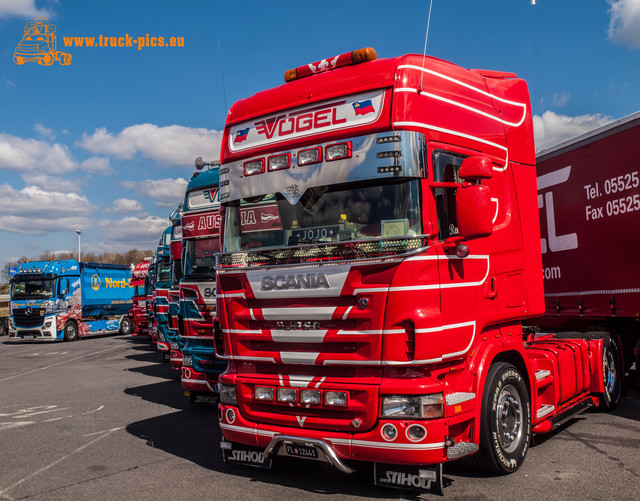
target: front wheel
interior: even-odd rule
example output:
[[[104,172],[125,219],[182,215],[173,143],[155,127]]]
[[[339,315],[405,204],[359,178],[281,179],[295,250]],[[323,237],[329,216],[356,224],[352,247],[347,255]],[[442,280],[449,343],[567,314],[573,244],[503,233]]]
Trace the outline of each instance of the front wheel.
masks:
[[[529,394],[526,383],[517,369],[513,365],[503,362],[498,362],[490,367],[484,389],[481,414],[480,449],[476,459],[476,464],[482,469],[499,474],[505,474],[515,472],[522,464],[526,455],[531,436],[531,415]]]
[[[72,321],[70,321],[65,324],[64,331],[64,341],[76,341],[78,338],[78,331],[76,323]]]
[[[122,335],[127,335],[131,334],[131,323],[128,317],[124,316],[121,320],[120,324],[119,333]]]

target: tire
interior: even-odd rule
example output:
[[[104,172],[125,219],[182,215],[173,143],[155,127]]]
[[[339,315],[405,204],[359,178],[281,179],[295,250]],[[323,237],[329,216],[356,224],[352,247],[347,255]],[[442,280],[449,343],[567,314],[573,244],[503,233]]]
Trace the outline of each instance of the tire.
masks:
[[[0,318],[0,335],[5,335],[7,332],[7,324],[5,319],[4,318]]]
[[[19,65],[23,65],[25,62],[23,57],[18,56],[15,54],[14,53],[13,59],[15,63]]]
[[[123,316],[120,322],[120,328],[119,333],[122,335],[130,335],[131,333],[131,323],[128,317],[127,316]]]
[[[607,335],[608,341],[605,337],[603,352],[603,379],[605,390],[600,399],[599,408],[603,410],[608,411],[615,409],[620,401],[622,390],[622,375],[623,377],[621,351],[618,337],[614,335]]]
[[[497,362],[490,367],[484,388],[481,412],[480,447],[479,452],[473,458],[475,465],[484,470],[497,474],[507,474],[516,471],[522,464],[526,456],[532,432],[531,421],[531,406],[527,384],[517,369],[513,365],[503,362]]]
[[[68,321],[65,325],[64,330],[64,341],[76,341],[78,338],[78,328],[76,323],[72,321]]]

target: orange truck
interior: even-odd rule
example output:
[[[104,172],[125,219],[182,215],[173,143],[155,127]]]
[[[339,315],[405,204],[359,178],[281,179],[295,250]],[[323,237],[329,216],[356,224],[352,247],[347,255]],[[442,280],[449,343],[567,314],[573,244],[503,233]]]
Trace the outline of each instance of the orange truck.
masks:
[[[51,66],[56,60],[62,65],[70,65],[72,58],[71,54],[57,51],[56,25],[40,20],[30,22],[27,22],[24,29],[23,37],[14,52],[13,60],[16,64],[21,65],[29,61],[34,61],[41,65]]]

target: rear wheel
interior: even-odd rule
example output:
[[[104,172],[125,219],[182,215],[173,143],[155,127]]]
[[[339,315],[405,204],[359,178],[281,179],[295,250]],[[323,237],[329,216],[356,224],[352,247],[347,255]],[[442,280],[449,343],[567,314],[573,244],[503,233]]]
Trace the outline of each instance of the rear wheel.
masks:
[[[64,341],[74,341],[78,339],[78,331],[76,323],[72,321],[68,321],[65,325],[64,330]]]
[[[600,408],[607,410],[613,410],[619,403],[622,391],[622,362],[621,353],[617,336],[609,334],[608,339],[604,339],[603,358],[603,380],[605,390],[600,401]]]
[[[503,362],[498,362],[490,367],[484,389],[481,413],[480,449],[478,454],[475,458],[476,465],[485,470],[499,474],[506,474],[516,471],[522,464],[526,455],[531,435],[531,415],[529,395],[526,383],[517,369],[513,365]]]

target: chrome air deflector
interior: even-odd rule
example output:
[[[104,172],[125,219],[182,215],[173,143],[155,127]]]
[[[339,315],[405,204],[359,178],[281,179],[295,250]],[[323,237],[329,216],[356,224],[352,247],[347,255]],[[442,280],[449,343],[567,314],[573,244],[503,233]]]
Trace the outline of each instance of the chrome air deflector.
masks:
[[[220,169],[220,202],[225,203],[267,193],[281,193],[290,203],[295,204],[308,188],[326,185],[331,185],[393,177],[420,178],[423,161],[423,134],[411,131],[394,131],[345,139],[349,143],[350,151],[348,157],[335,160],[321,156],[321,160],[309,165],[299,165],[299,154],[309,150],[326,151],[336,145],[336,141],[311,145],[284,151],[272,152],[225,164]],[[287,168],[269,169],[247,176],[244,167],[245,163],[281,156],[291,158]]]

